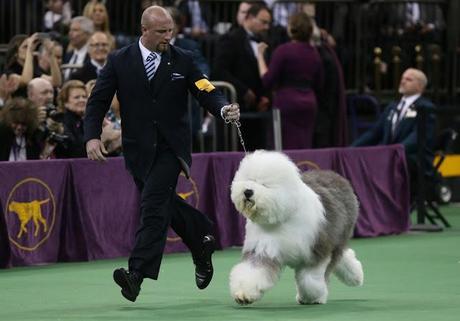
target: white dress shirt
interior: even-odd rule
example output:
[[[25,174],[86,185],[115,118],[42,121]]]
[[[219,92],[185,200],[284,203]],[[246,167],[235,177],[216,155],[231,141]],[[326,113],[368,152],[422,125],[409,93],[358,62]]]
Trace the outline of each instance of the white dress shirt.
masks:
[[[144,46],[141,41],[141,39],[140,37],[138,44],[139,42],[139,47],[141,52],[144,65],[144,67],[145,67],[147,63],[147,59],[151,52],[151,51]],[[161,62],[162,57],[160,52],[154,52],[157,56],[157,62],[155,63],[154,72],[153,74],[155,74]]]

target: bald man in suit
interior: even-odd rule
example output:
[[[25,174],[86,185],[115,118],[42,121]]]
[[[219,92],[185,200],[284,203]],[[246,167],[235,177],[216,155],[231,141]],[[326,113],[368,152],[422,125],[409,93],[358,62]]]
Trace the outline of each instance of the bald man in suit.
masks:
[[[134,247],[129,258],[128,269],[119,268],[114,271],[114,280],[121,288],[122,295],[127,299],[134,302],[138,296],[144,277],[157,280],[169,224],[191,250],[195,268],[195,280],[198,288],[203,289],[207,287],[213,275],[211,256],[215,247],[211,221],[203,214],[180,198],[175,192],[178,176],[182,170],[189,178],[191,161],[191,145],[190,128],[187,110],[188,90],[212,115],[234,121],[239,120],[239,105],[233,104],[229,105],[223,95],[217,91],[195,64],[192,54],[170,44],[175,22],[163,7],[151,6],[143,12],[141,21],[142,35],[138,41],[110,54],[88,101],[84,126],[88,158],[99,161],[105,160],[105,149],[100,139],[102,122],[116,91],[120,104],[123,150],[126,166],[131,173],[141,194],[140,222]]]

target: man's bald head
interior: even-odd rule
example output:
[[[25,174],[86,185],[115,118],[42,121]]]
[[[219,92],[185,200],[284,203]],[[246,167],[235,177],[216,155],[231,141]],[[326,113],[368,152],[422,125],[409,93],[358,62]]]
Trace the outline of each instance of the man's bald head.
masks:
[[[158,6],[151,6],[147,8],[146,8],[143,13],[141,19],[141,25],[144,26],[148,25],[158,20],[165,19],[169,19],[173,20],[170,14],[167,10],[162,7]]]
[[[151,6],[144,10],[141,20],[142,37],[141,41],[144,46],[151,51],[163,52],[168,49],[170,40],[171,40],[174,27],[174,22],[169,12],[165,9],[159,6]]]
[[[421,70],[413,68],[408,68],[410,69],[405,70],[401,78],[399,89],[399,93],[400,93],[404,96],[409,96],[417,94],[422,94],[426,87],[428,82],[425,74]]]
[[[52,86],[50,82],[43,78],[33,78],[28,84],[27,89],[27,93],[28,99],[32,101],[36,107],[45,105],[52,102],[54,97],[54,91]]]

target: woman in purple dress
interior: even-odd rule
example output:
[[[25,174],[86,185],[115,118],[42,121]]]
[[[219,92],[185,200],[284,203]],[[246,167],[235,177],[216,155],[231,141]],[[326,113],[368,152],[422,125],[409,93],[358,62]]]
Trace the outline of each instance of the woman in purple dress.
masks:
[[[261,42],[258,46],[258,60],[259,70],[265,87],[274,91],[273,106],[280,109],[281,115],[283,149],[303,149],[312,147],[315,118],[317,111],[317,96],[322,86],[323,72],[321,58],[315,47],[310,44],[313,27],[311,20],[306,13],[301,12],[290,16],[288,30],[291,41],[275,48],[268,68],[264,59],[264,55],[267,45]]]

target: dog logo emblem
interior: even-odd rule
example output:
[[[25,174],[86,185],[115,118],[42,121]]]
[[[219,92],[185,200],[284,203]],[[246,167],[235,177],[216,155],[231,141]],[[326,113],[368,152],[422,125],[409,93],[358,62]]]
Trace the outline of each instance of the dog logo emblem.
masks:
[[[10,242],[22,250],[31,251],[35,250],[48,239],[54,225],[56,205],[54,197],[48,185],[39,179],[33,178],[28,178],[16,184],[11,191],[8,197],[5,210],[5,215],[8,228]]]
[[[181,173],[178,181],[177,188],[177,192],[178,196],[194,207],[198,207],[199,201],[199,193],[195,182],[191,176],[189,180],[186,179],[185,174]],[[181,241],[181,239],[171,228],[168,233],[167,242],[174,242]]]
[[[41,209],[41,205],[49,202],[49,198],[42,201],[35,200],[30,202],[21,202],[11,201],[8,207],[9,211],[16,214],[20,222],[20,230],[17,236],[17,239],[20,239],[23,233],[28,233],[26,226],[32,219],[34,224],[33,226],[35,229],[34,236],[37,237],[40,229],[40,222],[43,227],[43,231],[47,233],[48,226],[46,221],[43,216]]]

